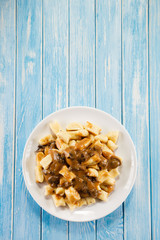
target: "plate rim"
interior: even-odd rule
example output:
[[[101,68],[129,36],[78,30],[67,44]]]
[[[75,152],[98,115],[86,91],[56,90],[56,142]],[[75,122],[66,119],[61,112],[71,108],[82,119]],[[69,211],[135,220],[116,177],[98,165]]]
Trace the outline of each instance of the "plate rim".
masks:
[[[127,130],[124,126],[123,124],[110,114],[104,111],[97,108],[86,106],[70,106],[72,107],[68,107],[62,108],[51,113],[41,120],[33,129],[28,137],[24,148],[22,160],[22,171],[26,187],[34,201],[44,210],[51,215],[58,218],[66,221],[75,222],[87,222],[100,219],[106,216],[107,216],[113,212],[119,207],[124,203],[128,196],[130,194],[136,179],[137,173],[137,158],[136,149],[133,141],[130,135]],[[93,111],[97,111],[106,115],[112,119],[118,124],[122,127],[125,132],[130,140],[131,144],[133,148],[134,160],[134,169],[132,179],[132,181],[129,187],[127,194],[126,194],[124,199],[119,202],[117,202],[112,210],[109,210],[107,214],[104,213],[102,216],[98,217],[90,217],[90,218],[85,220],[69,219],[64,217],[60,217],[49,212],[46,208],[41,206],[37,201],[36,197],[31,192],[26,177],[24,163],[25,165],[25,155],[27,147],[31,137],[34,132],[43,122],[54,114],[57,113],[62,112],[70,109],[90,109]]]

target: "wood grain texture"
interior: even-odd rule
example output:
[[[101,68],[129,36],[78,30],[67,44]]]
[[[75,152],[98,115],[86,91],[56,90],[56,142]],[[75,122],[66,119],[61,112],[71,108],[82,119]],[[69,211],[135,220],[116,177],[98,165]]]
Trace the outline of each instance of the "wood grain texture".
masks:
[[[82,0],[83,1],[75,0],[71,0],[70,3],[70,104],[71,106],[75,105],[79,105],[94,106],[95,100],[95,11],[94,0],[86,0],[88,1]]]
[[[160,143],[159,137],[160,133],[160,80],[160,1],[156,0],[56,0],[52,1],[46,0],[0,0],[0,149],[0,239],[57,239],[76,240],[85,239],[90,240],[118,239],[137,240],[160,239],[160,184],[158,180],[160,175],[160,165],[159,161],[160,151],[159,147]],[[105,218],[95,221],[84,223],[76,223],[64,221],[54,217],[43,211],[41,216],[41,211],[37,203],[33,200],[25,186],[22,173],[22,155],[26,141],[32,130],[42,118],[59,109],[72,105],[91,106],[104,110],[123,122],[130,134],[136,146],[138,161],[138,168],[135,186],[124,204],[124,216],[122,206]]]
[[[41,46],[41,7],[41,1],[22,0],[24,1],[17,1],[17,78],[16,101],[16,154],[15,181],[14,216],[14,228],[13,239],[38,239],[40,235],[40,209],[36,202],[32,198],[25,186],[24,179],[22,173],[22,155],[26,141],[31,131],[41,119],[41,59],[42,55]]]
[[[112,0],[108,1],[97,1],[96,11],[96,107],[105,111],[111,114],[119,120],[121,120],[121,1],[115,1]],[[123,239],[123,210],[122,205],[115,211],[108,216],[97,221],[97,239]]]
[[[67,0],[56,0],[54,1],[44,0],[43,5],[43,117],[59,109],[67,106],[68,100],[68,4]],[[68,226],[67,222],[52,216],[44,211],[42,213],[42,239],[67,239],[68,235]]]
[[[93,0],[84,0],[80,1],[76,0],[71,0],[70,3],[70,73],[69,71],[70,79],[70,106],[77,105],[83,105],[95,107],[95,8]],[[69,222],[69,240],[76,240],[85,239],[90,240],[95,238],[95,222],[91,222],[81,223],[77,223]]]
[[[149,78],[150,82],[149,87],[150,85],[150,130],[151,136],[150,134],[151,162],[151,173],[152,179],[151,183],[152,187],[152,202],[151,200],[152,206],[152,239],[157,240],[155,239],[160,239],[160,184],[159,180],[160,174],[160,164],[159,160],[160,156],[160,138],[159,140],[160,132],[160,1],[149,1],[150,5],[149,6],[149,54],[150,70],[150,74]]]
[[[0,239],[10,239],[12,235],[12,208],[13,204],[12,197],[12,188],[13,184],[12,180],[13,176],[12,167],[14,166],[13,162],[14,158],[14,94],[15,72],[15,44],[16,40],[15,29],[15,4],[14,0],[9,1],[1,1],[0,6]]]
[[[123,47],[122,51],[123,61],[123,76],[124,96],[123,100],[124,106],[123,105],[124,113],[123,117],[124,119],[124,124],[131,136],[136,146],[138,162],[137,169],[137,176],[135,185],[131,193],[125,202],[124,209],[124,239],[150,239],[151,235],[150,212],[150,176],[149,153],[149,138],[148,115],[148,2],[145,0],[141,1],[137,0],[124,0],[122,9],[123,17],[123,23],[122,27],[123,31]]]

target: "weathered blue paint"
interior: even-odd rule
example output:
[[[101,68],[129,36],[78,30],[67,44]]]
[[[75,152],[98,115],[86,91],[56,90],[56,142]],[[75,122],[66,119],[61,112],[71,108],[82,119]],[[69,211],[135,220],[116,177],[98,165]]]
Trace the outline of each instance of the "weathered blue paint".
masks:
[[[70,106],[76,105],[87,106],[95,107],[95,5],[93,0],[85,0],[81,1],[77,0],[71,0],[70,3],[70,70],[69,74],[70,78]],[[91,240],[95,239],[95,223],[93,220],[92,222],[80,223],[69,223],[69,239],[74,240],[79,240],[84,239]]]
[[[15,26],[15,20],[14,16],[15,10],[15,4],[14,0],[10,1],[4,1],[6,0],[0,2],[0,239],[10,239],[12,234],[12,214],[13,200],[12,196],[13,186],[13,170],[12,172],[14,157],[14,97],[15,75],[15,45],[16,41]]]
[[[96,107],[101,109],[111,114],[119,120],[121,120],[121,56],[121,1],[115,1],[111,0],[109,1],[97,1],[96,11]],[[123,209],[121,205],[116,211],[108,216],[97,221],[97,239],[123,239]]]
[[[83,239],[146,239],[160,239],[160,187],[158,179],[160,174],[159,158],[160,154],[159,145],[160,113],[159,104],[160,100],[159,96],[160,88],[159,78],[160,74],[160,4],[158,0],[153,1],[141,0],[81,0],[56,0],[52,1],[46,0],[37,1],[17,0],[0,0],[0,140],[0,239],[72,239],[76,240]],[[25,186],[22,174],[22,156],[25,143],[31,131],[42,118],[55,111],[67,106],[84,105],[100,108],[122,121],[130,134],[136,146],[138,161],[137,179],[134,188],[124,204],[112,214],[100,220],[84,223],[68,223],[52,216],[41,210],[31,197]]]
[[[123,75],[123,118],[125,126],[131,135],[136,147],[138,160],[136,181],[133,190],[125,202],[124,207],[124,239],[150,239],[151,230],[150,205],[150,175],[149,152],[149,132],[148,109],[148,2],[145,0],[141,1],[137,0],[127,0],[123,1],[122,12],[123,19],[122,20],[123,41],[122,45]]]
[[[160,1],[149,1],[150,5],[149,6],[149,54],[150,72],[149,77],[150,85],[149,83],[150,91],[150,97],[149,101],[150,107],[150,138],[151,160],[151,185],[152,189],[151,193],[151,197],[152,219],[151,217],[152,223],[152,239],[160,239],[160,180],[159,182],[160,174],[160,160],[159,162],[160,154],[160,138],[159,140],[160,132]]]
[[[68,9],[66,0],[58,1],[60,0],[52,1],[47,0],[43,2],[43,117],[59,109],[67,106],[68,98]],[[67,233],[68,229],[67,221],[64,221],[54,217],[43,211],[42,214],[42,239],[67,239],[68,235]]]
[[[14,220],[13,239],[37,239],[40,234],[40,208],[31,197],[27,189],[26,189],[22,172],[22,157],[25,144],[28,137],[32,130],[41,119],[41,60],[42,54],[41,47],[42,49],[41,38],[41,12],[42,6],[40,1],[24,0],[17,2],[17,62],[16,69],[17,75],[16,98],[16,141],[15,146],[16,152],[15,167],[14,212]]]

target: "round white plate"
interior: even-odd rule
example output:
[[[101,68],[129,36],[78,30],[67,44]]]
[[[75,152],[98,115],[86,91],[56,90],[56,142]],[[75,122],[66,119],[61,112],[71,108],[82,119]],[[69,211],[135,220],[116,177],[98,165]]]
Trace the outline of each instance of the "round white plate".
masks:
[[[48,116],[36,126],[29,137],[24,150],[22,167],[23,169],[23,173],[26,185],[29,191],[33,198],[44,210],[53,215],[64,220],[73,221],[89,221],[101,218],[109,214],[119,207],[125,200],[130,192],[132,188],[135,181],[137,164],[135,148],[133,143],[128,133],[124,127],[114,118],[110,115],[102,111],[93,108],[85,107],[71,107],[55,112]],[[123,161],[122,165],[119,169],[120,171],[120,175],[116,181],[115,189],[109,197],[107,202],[99,201],[92,205],[88,206],[84,206],[72,212],[67,207],[65,208],[62,207],[56,208],[51,197],[44,197],[44,188],[43,184],[37,184],[35,181],[35,167],[36,163],[35,158],[35,151],[37,148],[38,140],[43,137],[50,133],[49,122],[56,120],[65,128],[67,124],[71,122],[76,121],[83,123],[89,121],[101,127],[102,129],[102,133],[106,133],[112,130],[120,130],[120,135],[118,141],[118,148],[116,151],[116,155],[122,157]]]

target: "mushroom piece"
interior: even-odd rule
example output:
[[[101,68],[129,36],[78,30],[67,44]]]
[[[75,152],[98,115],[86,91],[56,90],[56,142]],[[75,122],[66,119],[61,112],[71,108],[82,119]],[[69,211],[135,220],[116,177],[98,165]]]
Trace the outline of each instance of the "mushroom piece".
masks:
[[[108,163],[107,170],[109,171],[116,168],[121,165],[121,159],[115,155],[113,155],[108,159]]]

